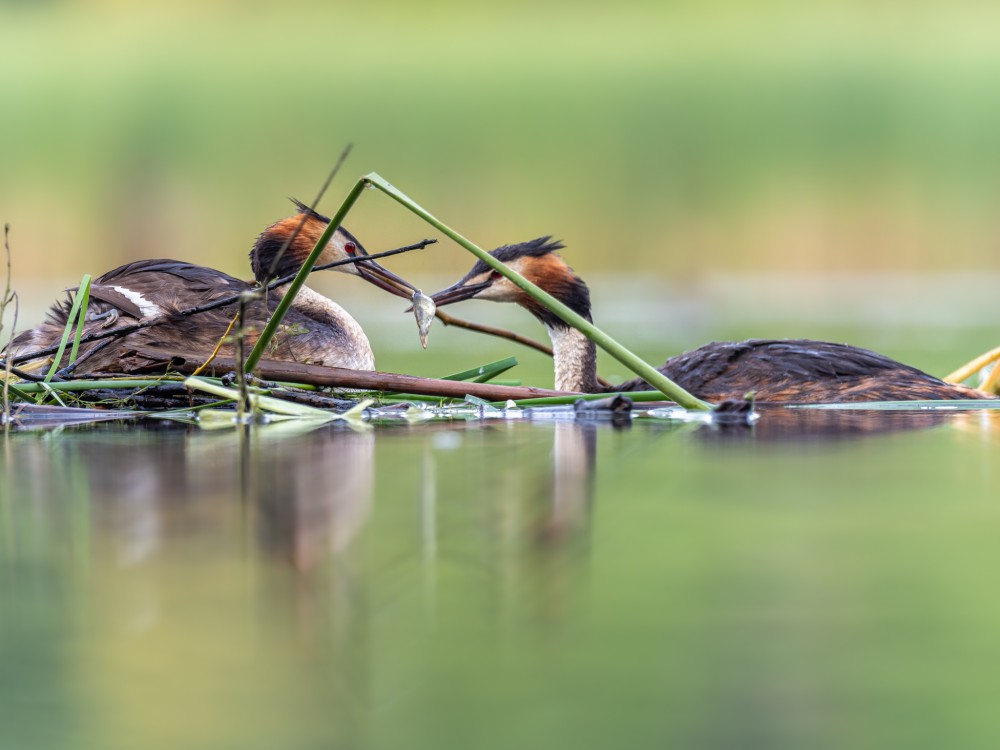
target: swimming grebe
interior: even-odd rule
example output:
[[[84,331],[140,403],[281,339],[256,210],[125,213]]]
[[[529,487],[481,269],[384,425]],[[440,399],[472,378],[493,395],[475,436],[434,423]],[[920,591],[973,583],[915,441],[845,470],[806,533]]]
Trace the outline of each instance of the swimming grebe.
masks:
[[[808,340],[751,340],[739,342],[713,342],[669,359],[658,369],[688,392],[710,402],[742,398],[752,391],[761,402],[810,403],[931,399],[976,399],[993,397],[974,388],[946,383],[928,374],[871,351],[842,344]],[[546,309],[517,286],[479,260],[467,274],[455,284],[431,296],[438,307],[471,298],[519,304],[530,312],[545,326],[552,340],[557,390],[588,392],[645,390],[650,387],[640,377],[610,388],[601,387],[596,378],[596,345]],[[592,319],[588,287],[556,252],[564,246],[545,236],[529,242],[501,247],[490,253],[586,318]]]
[[[82,345],[75,373],[134,371],[137,363],[128,354],[141,349],[144,361],[165,363],[178,351],[210,354],[224,336],[237,310],[238,303],[184,317],[176,313],[255,288],[253,284],[206,267],[175,260],[141,260],[110,271],[92,282],[84,333],[159,319],[164,322],[127,334]],[[366,370],[374,369],[374,356],[368,339],[358,322],[337,303],[304,286],[299,292],[265,358]],[[260,285],[297,271],[328,225],[330,220],[296,201],[299,213],[272,224],[259,235],[249,255],[254,278]],[[15,337],[6,353],[20,356],[59,343],[72,303],[68,299],[53,304],[44,323]],[[275,288],[251,301],[246,306],[246,345],[251,347],[288,285]],[[360,277],[402,297],[411,285],[369,259],[334,268]],[[367,254],[357,239],[342,227],[335,232],[319,258],[318,265]],[[279,251],[298,228],[298,233],[279,260]],[[228,342],[220,351],[232,357],[235,344]],[[148,352],[163,352],[162,358],[150,360]]]

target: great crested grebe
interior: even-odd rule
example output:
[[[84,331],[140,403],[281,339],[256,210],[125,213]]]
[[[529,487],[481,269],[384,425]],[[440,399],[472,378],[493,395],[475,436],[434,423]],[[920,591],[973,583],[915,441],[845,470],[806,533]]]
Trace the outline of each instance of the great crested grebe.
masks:
[[[949,384],[919,370],[868,350],[842,344],[808,340],[771,340],[753,339],[740,342],[713,342],[667,360],[659,370],[690,393],[709,402],[743,398],[752,391],[761,402],[811,403],[932,399],[977,399],[993,397],[971,387]],[[606,389],[597,382],[595,344],[547,310],[517,286],[479,260],[468,273],[455,284],[431,296],[438,307],[471,298],[519,304],[530,312],[545,326],[552,340],[556,389],[575,392],[630,391],[650,388],[640,377]],[[545,236],[529,242],[501,247],[490,253],[584,317],[591,320],[590,290],[556,252],[564,245]]]
[[[77,359],[77,374],[134,370],[136,363],[130,353],[139,350],[147,363],[166,362],[176,352],[193,352],[207,356],[225,336],[239,303],[188,316],[177,313],[252,289],[255,285],[213,269],[177,260],[158,259],[133,262],[110,271],[92,282],[84,334],[104,328],[113,329],[138,322],[164,321],[157,325],[82,346]],[[374,369],[374,356],[368,339],[358,322],[337,303],[303,285],[265,357],[281,360],[367,370]],[[300,212],[272,224],[259,235],[249,255],[254,278],[260,285],[297,271],[328,225],[330,220],[296,201]],[[72,303],[68,299],[53,304],[44,323],[15,337],[6,351],[18,357],[59,343]],[[251,346],[287,288],[286,284],[247,302],[245,324],[247,346]],[[402,289],[412,285],[370,260],[338,266],[334,270],[356,275],[397,295],[409,297]],[[357,239],[341,227],[336,230],[316,264],[320,265],[367,254]],[[220,351],[231,356],[235,347],[230,341]],[[279,259],[280,250],[294,234],[294,238]]]

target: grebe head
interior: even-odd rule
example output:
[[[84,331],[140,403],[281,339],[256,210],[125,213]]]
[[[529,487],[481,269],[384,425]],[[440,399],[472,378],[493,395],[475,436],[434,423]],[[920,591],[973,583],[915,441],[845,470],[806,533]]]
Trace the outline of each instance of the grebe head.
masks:
[[[304,204],[293,199],[299,210],[298,214],[283,219],[267,227],[258,237],[250,253],[250,260],[255,278],[261,284],[297,272],[329,224],[330,219],[312,210]],[[415,287],[372,260],[365,260],[355,263],[349,263],[330,269],[350,274],[358,275],[373,284],[396,295],[409,299]],[[339,227],[334,233],[319,257],[316,265],[322,265],[351,258],[368,256],[367,252],[358,240],[343,227]],[[281,250],[291,238],[291,242],[281,255]]]
[[[590,319],[590,300],[588,287],[556,252],[565,246],[549,237],[544,237],[526,242],[504,246],[491,251],[490,255],[501,261],[584,317]],[[472,268],[464,277],[455,284],[434,294],[432,298],[438,307],[471,298],[502,302],[513,302],[525,308],[544,324],[551,327],[566,327],[563,322],[512,282],[480,260]]]

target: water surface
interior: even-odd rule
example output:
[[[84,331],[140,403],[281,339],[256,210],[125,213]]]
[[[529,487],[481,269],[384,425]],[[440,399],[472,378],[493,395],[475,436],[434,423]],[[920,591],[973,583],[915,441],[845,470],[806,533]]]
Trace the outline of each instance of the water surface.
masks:
[[[782,747],[993,746],[999,614],[991,583],[1000,560],[996,454],[1000,433],[995,412],[952,415],[786,412],[765,416],[753,430],[653,423],[452,423],[353,431],[342,426],[302,432],[280,425],[245,432],[123,428],[10,435],[4,443],[0,527],[0,746],[99,748]]]

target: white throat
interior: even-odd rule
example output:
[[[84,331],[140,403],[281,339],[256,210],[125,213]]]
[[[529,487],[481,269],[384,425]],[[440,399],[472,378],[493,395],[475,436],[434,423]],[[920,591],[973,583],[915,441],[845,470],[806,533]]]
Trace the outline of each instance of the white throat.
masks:
[[[322,353],[322,365],[361,370],[375,370],[374,355],[369,341],[360,324],[342,307],[332,300],[304,285],[296,296],[293,306],[320,322],[327,321],[334,324],[344,332],[350,346],[339,346]],[[280,290],[283,294],[287,287],[281,287]]]
[[[555,368],[555,388],[559,390],[588,393],[598,392],[601,390],[596,377],[596,345],[573,327],[546,327],[553,345],[553,356]]]

